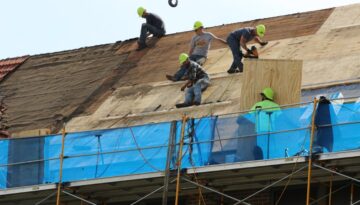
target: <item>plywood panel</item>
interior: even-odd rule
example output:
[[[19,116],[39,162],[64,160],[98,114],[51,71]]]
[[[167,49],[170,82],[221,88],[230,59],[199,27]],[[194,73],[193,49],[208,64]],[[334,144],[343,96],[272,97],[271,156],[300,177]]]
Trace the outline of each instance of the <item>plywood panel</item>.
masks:
[[[359,4],[354,4],[346,6],[335,8],[334,10],[325,22],[320,28],[317,32],[318,33],[325,33],[331,31],[332,29],[346,26],[346,27],[354,25],[359,25],[360,23],[360,4],[358,3]]]
[[[265,87],[271,87],[275,92],[275,102],[281,105],[300,103],[301,78],[302,74],[302,61],[294,60],[267,60],[264,59],[260,60],[244,60],[244,79],[242,89],[242,93],[240,103],[240,110],[243,111],[248,110],[257,102],[261,100],[261,96],[259,95]]]
[[[193,117],[199,117],[211,114],[222,114],[239,111],[239,100],[241,95],[242,79],[243,75],[239,74],[229,75],[227,73],[211,79],[211,84],[202,96],[202,105],[188,108],[180,109],[175,108],[175,104],[184,101],[184,92],[180,92],[180,88],[184,82],[179,82],[173,83],[167,82],[124,87],[118,88],[92,115],[73,118],[67,125],[67,131],[75,131],[118,127],[168,121],[181,119],[182,113],[186,112]]]

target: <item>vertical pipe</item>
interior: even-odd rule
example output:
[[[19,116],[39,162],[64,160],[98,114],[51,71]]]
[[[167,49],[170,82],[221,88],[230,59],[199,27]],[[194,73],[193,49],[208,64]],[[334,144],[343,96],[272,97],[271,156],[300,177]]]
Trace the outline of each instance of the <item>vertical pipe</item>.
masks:
[[[177,122],[175,121],[174,120],[171,124],[171,128],[170,131],[168,148],[167,159],[165,172],[164,183],[164,187],[162,199],[162,205],[167,205],[168,191],[169,182],[170,170],[170,166],[173,155],[174,146],[175,142],[176,134],[176,126]]]
[[[331,205],[332,203],[332,194],[333,180],[333,174],[331,174],[331,176],[329,188],[329,196],[328,205]]]
[[[318,100],[315,98],[314,97],[313,108],[312,123],[311,128],[311,132],[310,145],[309,152],[308,169],[308,174],[307,187],[306,204],[307,205],[311,204],[310,203],[310,189],[311,179],[311,175],[312,169],[311,171],[312,163],[312,149],[314,136],[315,126],[315,121],[316,111]]]
[[[350,196],[350,205],[354,204],[353,203],[353,199],[354,189],[354,185],[355,184],[351,183],[351,187]]]
[[[178,158],[177,163],[177,177],[176,190],[175,201],[175,205],[178,205],[179,196],[180,186],[181,167],[182,155],[182,150],[184,141],[185,129],[187,119],[186,115],[183,115],[182,120],[181,134],[179,150]]]
[[[62,130],[62,143],[60,157],[60,163],[59,176],[57,195],[56,205],[60,205],[61,186],[62,182],[63,167],[64,151],[65,137],[66,133],[65,130],[65,125],[64,123]]]

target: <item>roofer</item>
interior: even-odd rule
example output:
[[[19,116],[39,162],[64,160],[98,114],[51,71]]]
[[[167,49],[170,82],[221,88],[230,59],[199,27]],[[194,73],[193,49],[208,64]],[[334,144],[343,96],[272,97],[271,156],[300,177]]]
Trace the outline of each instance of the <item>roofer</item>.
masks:
[[[277,117],[280,113],[275,111],[280,111],[280,106],[274,102],[274,97],[275,93],[270,87],[266,88],[260,93],[262,100],[256,103],[251,109],[251,113],[254,113],[255,121],[255,128],[258,135],[256,140],[258,144],[254,148],[254,155],[255,159],[265,159],[263,158],[270,159],[270,139],[271,135],[270,133],[276,130],[276,123],[273,122],[279,117]]]
[[[254,40],[262,46],[263,46],[267,45],[268,41],[263,41],[259,38],[264,36],[266,28],[263,24],[260,24],[255,27],[247,27],[236,30],[230,33],[228,37],[227,38],[227,42],[232,52],[233,56],[233,62],[228,71],[226,72],[231,73],[242,72],[243,70],[243,63],[241,62],[243,55],[241,48],[243,48],[247,53],[244,55],[249,56],[252,54],[252,49],[249,49],[246,44],[252,40]]]
[[[189,59],[196,62],[201,65],[203,65],[207,59],[207,55],[211,45],[212,40],[214,39],[222,43],[227,44],[225,40],[220,38],[216,36],[210,32],[206,32],[204,29],[203,23],[200,21],[196,21],[193,26],[193,28],[196,34],[193,36],[191,42],[190,41]],[[168,75],[166,75],[167,79],[173,81],[178,81],[182,79],[182,77],[186,75],[185,70],[186,72],[186,68],[181,67],[175,74],[174,76]]]
[[[146,43],[146,39],[149,35],[154,34],[152,35],[159,38],[163,36],[164,36],[166,32],[163,20],[157,15],[152,13],[147,12],[146,8],[140,7],[137,10],[138,15],[141,17],[146,19],[146,23],[143,23],[141,29],[140,37],[138,42],[138,46],[137,50],[141,50],[147,47]]]
[[[177,109],[178,108],[185,107],[195,105],[200,105],[201,103],[201,99],[202,91],[203,91],[208,87],[210,83],[210,79],[208,75],[202,68],[199,64],[189,59],[189,57],[186,53],[182,53],[179,57],[179,61],[180,63],[186,70],[188,81],[181,87],[181,91],[184,91],[186,89],[185,97],[185,101],[184,103],[176,104]]]
[[[251,109],[251,111],[254,111],[258,109],[261,109],[265,111],[271,111],[280,110],[280,106],[276,103],[274,101],[274,97],[275,93],[274,92],[271,88],[268,87],[264,89],[263,90],[260,94],[262,98],[262,100],[256,103]]]

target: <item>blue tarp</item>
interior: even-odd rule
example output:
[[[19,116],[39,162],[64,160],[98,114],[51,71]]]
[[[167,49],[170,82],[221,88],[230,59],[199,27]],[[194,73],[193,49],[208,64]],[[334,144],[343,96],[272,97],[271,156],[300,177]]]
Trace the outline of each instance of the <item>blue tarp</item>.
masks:
[[[167,149],[170,130],[170,123],[156,124],[116,129],[75,133],[71,133],[66,135],[64,154],[65,158],[63,166],[63,181],[74,181],[98,178],[116,176],[154,172],[159,170],[164,171],[167,153]],[[58,157],[61,151],[61,135],[54,135],[56,136],[46,137],[44,155],[46,159]],[[60,167],[59,160],[50,160],[45,163],[45,173],[44,182],[49,183],[53,183],[58,181],[59,167]]]
[[[2,166],[8,164],[8,152],[9,140],[0,140],[0,189],[3,189],[7,187],[7,166]]]

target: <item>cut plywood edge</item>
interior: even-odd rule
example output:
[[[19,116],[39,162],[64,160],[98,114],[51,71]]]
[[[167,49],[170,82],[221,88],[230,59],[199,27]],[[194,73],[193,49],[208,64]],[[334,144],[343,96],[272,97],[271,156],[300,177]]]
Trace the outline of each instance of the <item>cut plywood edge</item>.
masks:
[[[335,8],[334,10],[325,22],[320,28],[317,32],[318,34],[321,33],[325,33],[329,32],[334,29],[337,28],[346,26],[347,27],[356,25],[360,25],[360,4],[358,3],[359,4],[354,4]]]
[[[51,134],[51,133],[50,129],[44,128],[42,129],[27,130],[25,131],[15,132],[10,135],[12,136],[10,137],[15,138],[30,137],[43,136]]]
[[[213,113],[211,110],[218,111],[215,113],[222,113],[239,111],[239,99],[241,95],[242,79],[242,74],[235,74],[231,75],[228,74],[211,79],[211,84],[202,96],[202,105],[186,109],[176,109],[174,104],[183,102],[185,93],[180,91],[180,87],[186,82],[155,86],[155,84],[146,84],[119,88],[109,97],[103,103],[92,115],[86,116],[76,117],[70,120],[67,124],[67,130],[76,131],[108,128],[113,127],[125,127],[129,125],[138,125],[150,123],[163,122],[169,120],[181,119],[181,113],[187,112],[193,116],[204,116]]]
[[[242,88],[242,93],[241,97],[240,106],[241,111],[249,110],[255,103],[261,100],[260,94],[263,89],[267,87],[271,87],[275,92],[275,97],[274,101],[281,105],[295,104],[300,102],[301,92],[302,61],[296,60],[268,60],[263,59],[259,60],[245,60],[244,65],[244,82]]]

